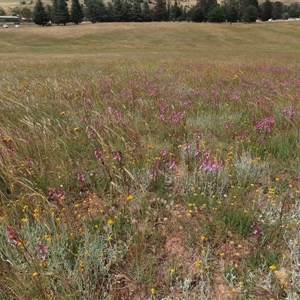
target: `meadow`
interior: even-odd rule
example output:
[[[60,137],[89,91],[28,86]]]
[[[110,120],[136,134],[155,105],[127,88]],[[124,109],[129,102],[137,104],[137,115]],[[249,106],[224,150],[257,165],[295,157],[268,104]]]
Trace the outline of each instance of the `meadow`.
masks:
[[[190,23],[90,24],[45,27],[25,26],[0,29],[1,80],[0,87],[0,299],[44,300],[87,299],[131,300],[150,299],[155,300],[282,299],[295,300],[300,298],[300,135],[299,100],[300,78],[300,22],[269,22],[256,24],[194,24]]]

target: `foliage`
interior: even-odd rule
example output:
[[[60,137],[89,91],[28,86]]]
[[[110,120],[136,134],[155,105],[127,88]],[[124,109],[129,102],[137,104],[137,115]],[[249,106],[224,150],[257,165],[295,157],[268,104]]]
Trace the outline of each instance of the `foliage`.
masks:
[[[202,11],[199,7],[195,7],[194,9],[190,10],[190,12],[188,14],[193,22],[203,22],[205,19],[204,15]]]
[[[282,19],[283,11],[284,7],[282,2],[278,1],[275,1],[277,2],[274,2],[272,9],[272,19],[276,20],[277,19]]]
[[[1,7],[0,8],[0,15],[2,16],[6,15],[6,14],[5,10]]]
[[[257,19],[258,14],[257,9],[255,6],[249,5],[246,9],[243,16],[243,22],[248,23],[255,22]]]
[[[67,2],[65,1],[67,0],[52,0],[54,1],[53,10],[53,22],[58,25],[61,24],[66,25],[69,21],[70,23],[70,16]]]
[[[225,21],[226,17],[226,16],[222,7],[220,6],[216,6],[208,13],[207,17],[207,21],[210,22],[221,23]]]
[[[31,19],[32,15],[33,12],[29,9],[30,8],[25,7],[20,11],[20,15],[24,18],[29,19]]]
[[[148,2],[144,2],[143,4],[142,11],[142,17],[144,22],[148,22],[152,20],[152,16],[150,8]]]
[[[46,12],[43,2],[41,0],[37,0],[37,1],[34,7],[33,16],[33,23],[34,21],[37,25],[41,25],[43,26],[48,22],[48,18]]]
[[[72,0],[72,4],[71,8],[70,17],[71,21],[77,24],[81,23],[83,19],[83,13],[82,8],[79,2],[79,0]]]
[[[139,22],[143,21],[142,11],[141,4],[139,0],[135,0],[133,4],[132,11],[132,20],[135,22]]]
[[[157,0],[154,8],[153,15],[153,20],[156,21],[167,21],[168,19],[168,15],[167,11],[166,2],[165,0]]]
[[[108,17],[108,13],[106,8],[102,0],[88,0],[86,3],[86,18],[93,23],[106,21]]]
[[[263,3],[262,3],[260,7],[261,7],[261,11],[260,15],[262,20],[265,21],[266,21],[272,18],[273,4],[270,0],[267,0]]]

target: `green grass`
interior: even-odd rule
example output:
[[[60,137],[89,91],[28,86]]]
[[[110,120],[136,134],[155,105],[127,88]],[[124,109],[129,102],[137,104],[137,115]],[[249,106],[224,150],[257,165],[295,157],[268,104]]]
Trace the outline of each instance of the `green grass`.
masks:
[[[297,299],[299,295],[299,212],[300,187],[299,182],[299,110],[298,91],[300,87],[299,68],[300,34],[298,21],[254,24],[202,24],[180,23],[118,24],[88,24],[50,27],[24,26],[0,31],[1,72],[0,101],[0,299],[223,299],[228,296],[232,299]]]

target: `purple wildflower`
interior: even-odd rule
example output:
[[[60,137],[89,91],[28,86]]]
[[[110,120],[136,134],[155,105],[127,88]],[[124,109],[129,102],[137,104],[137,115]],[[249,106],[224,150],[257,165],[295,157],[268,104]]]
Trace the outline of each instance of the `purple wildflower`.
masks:
[[[293,120],[294,119],[295,111],[293,108],[284,108],[282,111],[282,113],[287,115],[290,120]]]
[[[77,180],[81,182],[84,182],[85,181],[85,177],[83,173],[82,172],[78,172],[77,176]]]
[[[8,242],[12,244],[17,245],[19,239],[19,235],[18,234],[14,229],[12,226],[7,226],[5,230],[6,232],[6,234],[8,238]]]
[[[259,225],[258,221],[256,220],[254,220],[251,226],[251,227],[253,230],[252,234],[255,235],[259,236],[263,236],[264,234],[264,233]]]
[[[63,189],[59,188],[57,189],[49,189],[48,194],[51,200],[57,201],[60,200],[64,200],[66,196],[66,192]]]
[[[114,154],[114,158],[113,159],[117,161],[119,163],[123,162],[122,161],[122,159],[121,155],[119,151],[115,151]]]
[[[160,151],[161,156],[163,157],[167,154],[167,150],[164,148],[163,147]]]
[[[38,242],[37,245],[40,253],[43,254],[48,253],[48,249],[42,242]]]
[[[176,159],[170,158],[169,165],[169,169],[171,170],[175,169],[176,165],[175,160]]]
[[[271,132],[271,130],[275,122],[274,117],[270,116],[272,117],[268,117],[258,122],[260,123],[257,124],[257,128],[262,131],[269,132],[267,133]]]
[[[104,164],[105,159],[101,151],[97,148],[94,149],[94,154],[97,159],[103,164]]]

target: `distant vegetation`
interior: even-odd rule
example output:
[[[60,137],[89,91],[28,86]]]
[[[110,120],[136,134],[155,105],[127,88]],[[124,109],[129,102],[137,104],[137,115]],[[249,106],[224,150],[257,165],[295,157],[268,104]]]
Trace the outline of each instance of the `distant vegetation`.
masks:
[[[214,22],[218,23],[225,22],[254,22],[258,20],[264,21],[281,19],[300,18],[300,7],[299,3],[293,3],[288,6],[279,1],[273,2],[267,0],[261,4],[256,0],[226,0],[221,5],[215,0],[198,0],[197,5],[188,5],[187,2],[181,2],[176,0],[172,2],[164,0],[151,1],[133,0],[131,2],[118,0],[104,4],[103,0],[86,0],[84,4],[80,4],[78,0],[72,0],[70,7],[65,0],[53,0],[52,5],[48,4],[45,5],[41,0],[37,0],[33,12],[27,7],[23,8],[15,7],[12,11],[28,20],[32,18],[35,23],[39,25],[46,25],[50,21],[54,24],[66,24],[70,22],[78,24],[84,21],[91,21],[92,23],[103,22],[140,22],[163,21],[182,21],[205,22]],[[0,14],[5,15],[4,9],[0,7]],[[27,4],[23,1],[21,5]]]

